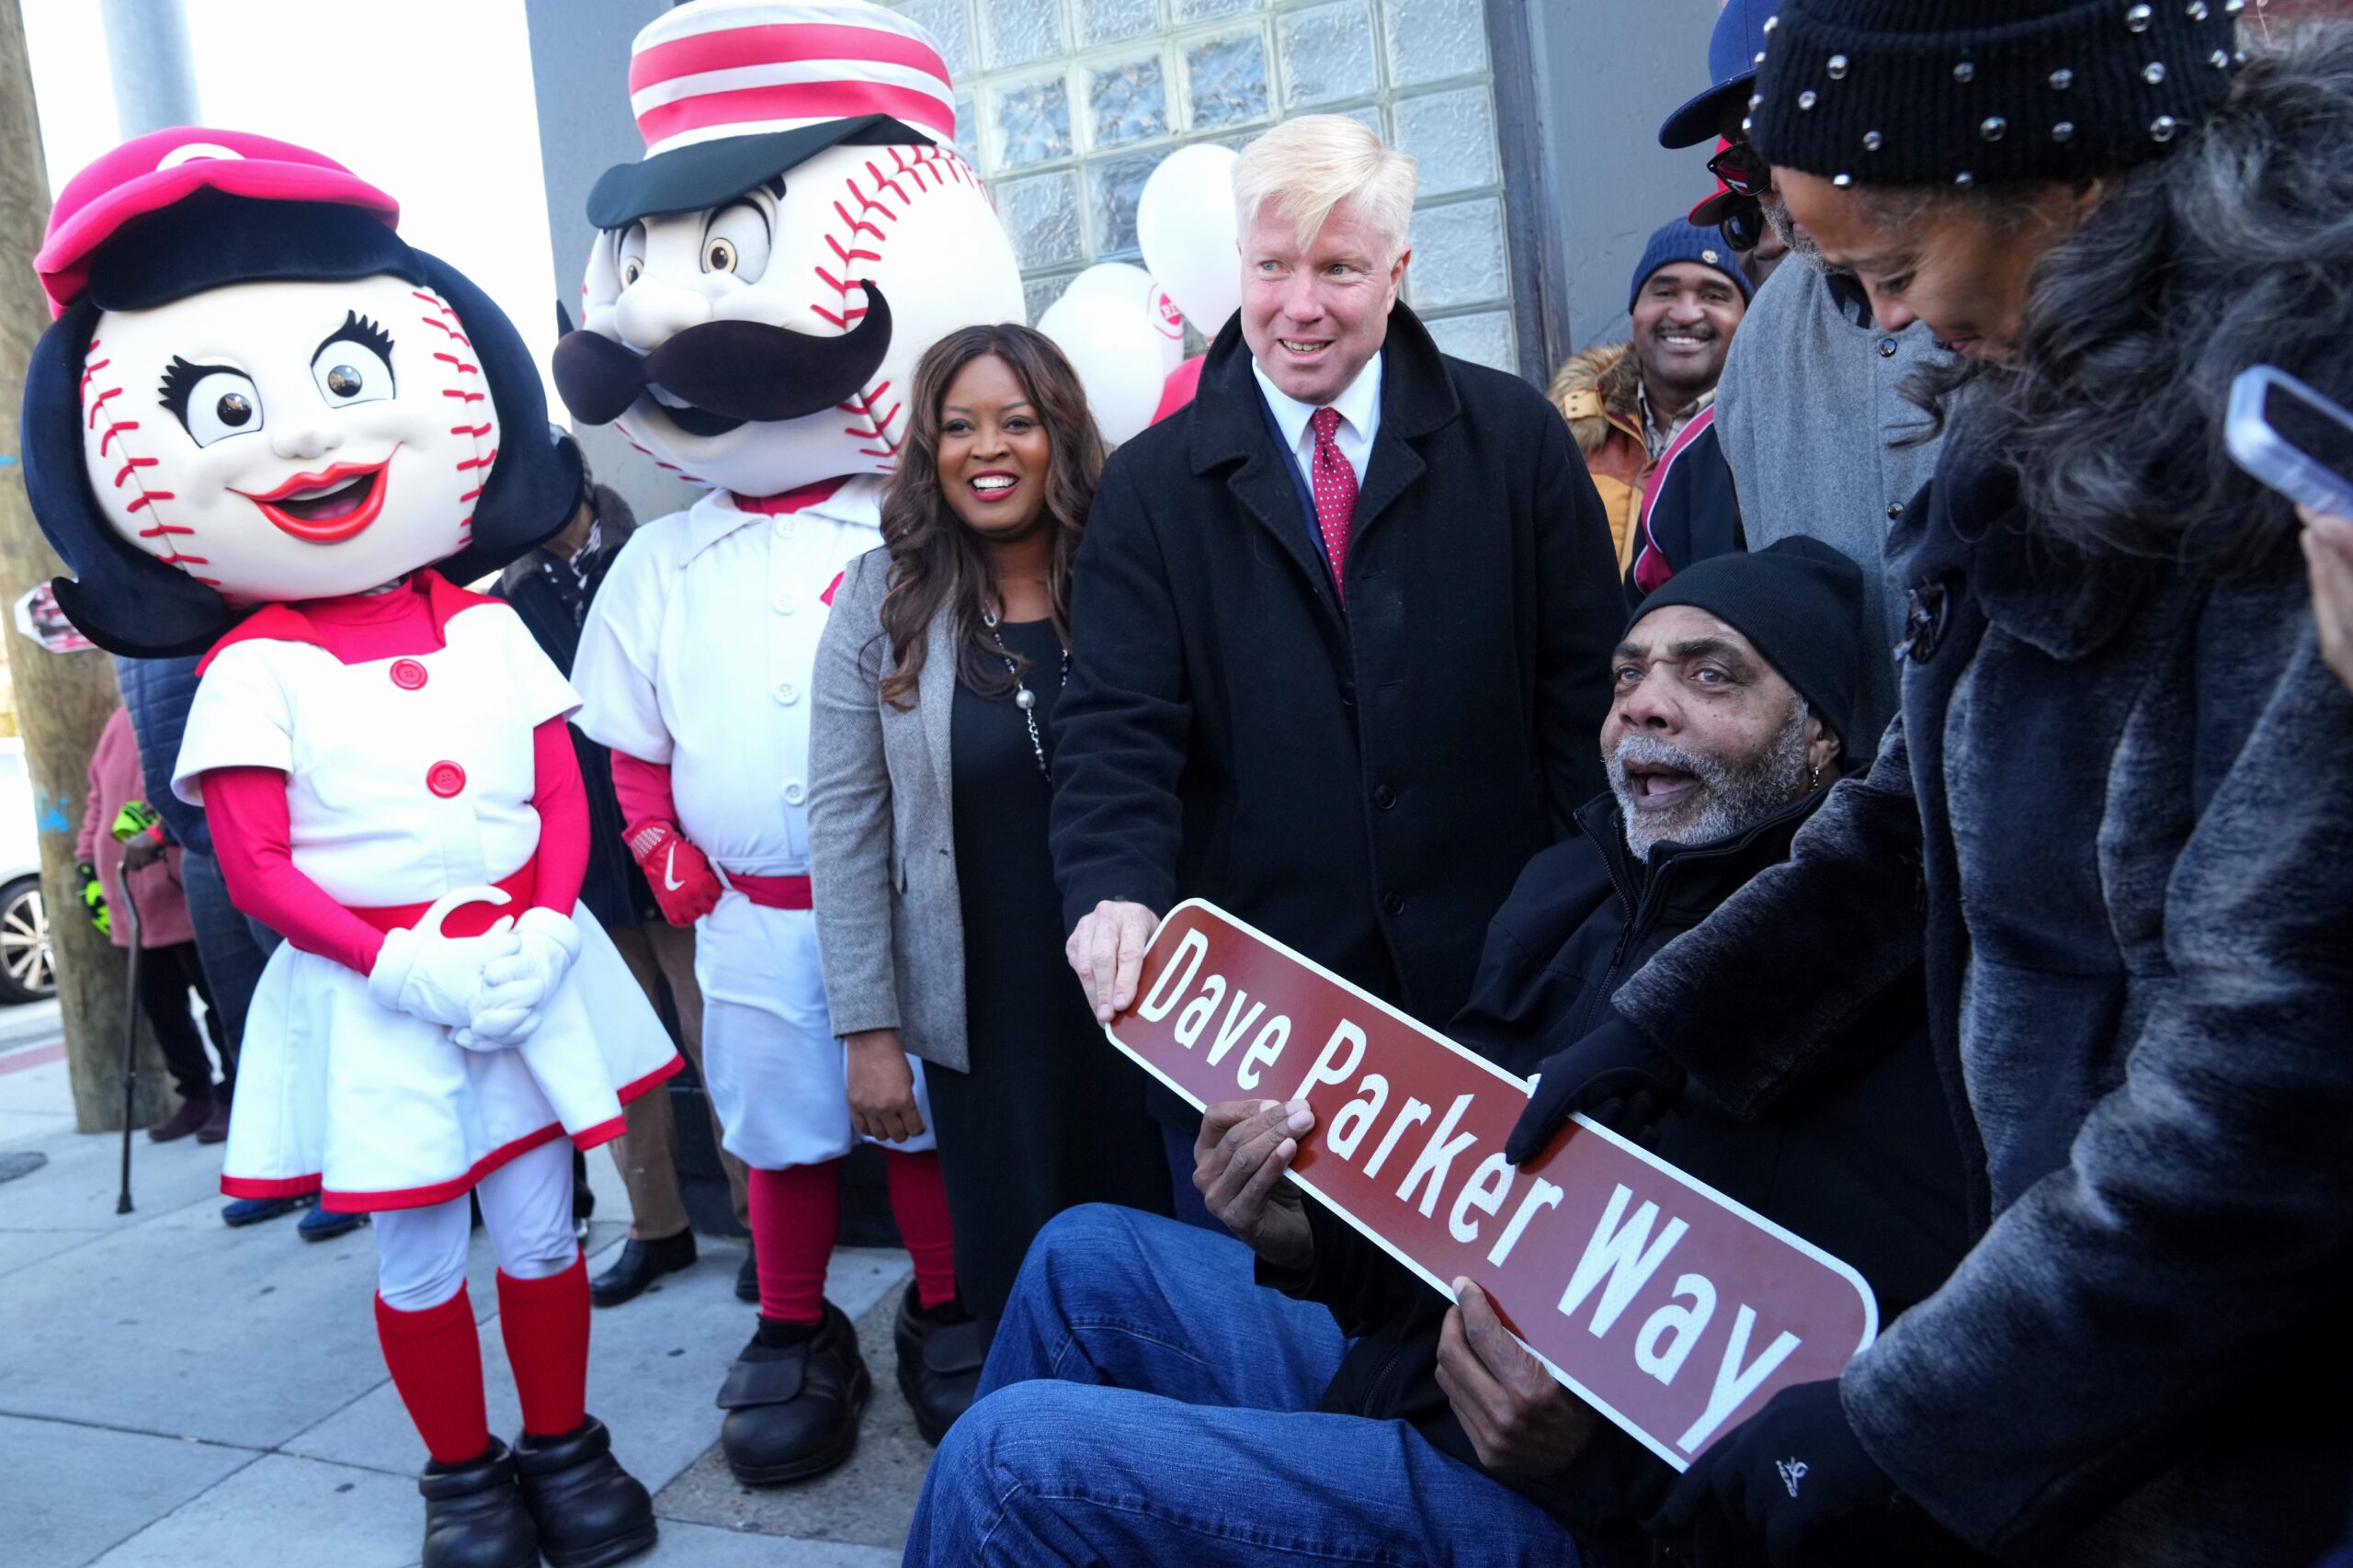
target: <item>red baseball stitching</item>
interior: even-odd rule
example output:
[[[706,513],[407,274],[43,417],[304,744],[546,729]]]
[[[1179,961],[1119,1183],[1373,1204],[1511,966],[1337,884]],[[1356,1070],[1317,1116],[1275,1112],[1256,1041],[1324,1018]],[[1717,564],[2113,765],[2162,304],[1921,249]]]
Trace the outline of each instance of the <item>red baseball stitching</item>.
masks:
[[[454,465],[457,472],[483,481],[463,491],[457,498],[460,505],[472,504],[481,494],[499,449],[485,444],[494,421],[487,420],[450,426],[449,433],[472,437],[472,453]],[[455,384],[444,388],[441,395],[468,403],[487,402],[486,392],[469,389],[461,378],[472,378],[477,387],[483,380],[479,366],[453,353],[437,350],[431,358],[449,367],[449,374]],[[459,328],[463,324],[449,305],[436,294],[413,289],[412,296],[431,307],[433,313],[419,316],[425,324],[445,333],[454,345],[471,349],[471,343]],[[471,542],[473,517],[471,511],[460,520],[460,542]]]
[[[840,226],[823,236],[839,267],[839,276],[822,262],[812,267],[818,283],[834,293],[834,307],[812,302],[812,311],[838,330],[846,331],[867,313],[866,306],[848,302],[853,289],[863,296],[863,283],[854,276],[853,261],[879,262],[889,235],[876,220],[895,224],[911,198],[903,182],[912,182],[917,193],[945,187],[952,180],[982,189],[980,180],[959,155],[936,146],[910,148],[892,146],[888,173],[873,159],[865,161],[866,187],[855,171],[844,178],[844,198],[831,203]],[[859,421],[842,428],[845,436],[879,444],[859,447],[859,455],[875,459],[877,472],[890,472],[902,446],[890,433],[890,426],[904,412],[900,402],[885,403],[891,385],[886,381],[863,391],[837,406]],[[885,195],[897,198],[898,210],[883,199]]]
[[[147,489],[137,471],[160,464],[160,459],[131,456],[126,439],[120,467],[114,476],[113,486],[119,491],[128,482],[137,493],[125,504],[125,515],[136,515],[161,501],[176,499],[175,492]],[[179,566],[210,564],[208,558],[182,553],[170,540],[170,536],[193,536],[193,528],[152,518],[152,526],[138,530],[138,538],[165,540],[163,552],[153,557],[164,564]],[[119,385],[92,395],[91,390],[98,372],[111,364],[110,359],[86,359],[79,388],[86,403],[85,428],[97,432],[107,403],[123,392]],[[102,460],[115,440],[140,428],[139,421],[108,419],[97,451]],[[199,582],[217,587],[217,580],[190,574]],[[101,344],[94,337],[87,352],[95,355]]]
[[[631,448],[653,460],[658,468],[678,475],[685,483],[699,485],[709,483],[695,475],[688,473],[675,465],[669,463],[636,440],[617,419],[613,427]]]

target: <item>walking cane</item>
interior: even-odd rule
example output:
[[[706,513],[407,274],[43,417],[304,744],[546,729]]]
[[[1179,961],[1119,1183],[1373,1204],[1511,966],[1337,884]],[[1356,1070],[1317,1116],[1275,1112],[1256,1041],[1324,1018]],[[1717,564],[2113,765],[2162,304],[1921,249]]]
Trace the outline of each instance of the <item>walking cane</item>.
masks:
[[[132,1212],[131,1180],[131,1157],[136,1075],[135,1068],[140,1006],[139,976],[141,958],[141,921],[132,888],[127,852],[119,867],[119,880],[131,928],[124,1053],[122,1072],[124,1104],[119,1190],[117,1210],[118,1215]]]

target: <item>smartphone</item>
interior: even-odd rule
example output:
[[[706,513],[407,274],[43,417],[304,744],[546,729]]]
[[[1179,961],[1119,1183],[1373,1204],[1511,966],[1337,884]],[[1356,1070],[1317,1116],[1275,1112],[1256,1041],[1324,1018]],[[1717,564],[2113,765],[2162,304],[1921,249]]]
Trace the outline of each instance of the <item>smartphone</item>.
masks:
[[[2225,426],[2227,449],[2241,468],[2282,495],[2335,516],[2353,517],[2353,414],[2285,372],[2268,365],[2256,365],[2240,373],[2234,381]]]

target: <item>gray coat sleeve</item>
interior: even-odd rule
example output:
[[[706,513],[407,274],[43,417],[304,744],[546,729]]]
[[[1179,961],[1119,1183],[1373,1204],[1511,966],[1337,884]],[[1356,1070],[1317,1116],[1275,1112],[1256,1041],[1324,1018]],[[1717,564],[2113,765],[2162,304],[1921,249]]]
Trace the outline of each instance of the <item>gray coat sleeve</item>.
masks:
[[[2336,1311],[2353,1237],[2353,840],[2343,816],[2353,791],[2353,699],[2319,658],[2299,578],[2267,601],[2249,594],[2234,616],[2203,628],[2203,700],[2245,705],[2259,716],[2234,756],[2217,760],[2218,784],[2162,885],[2165,975],[2131,1037],[2123,1081],[2093,1105],[2063,1165],[2029,1187],[1996,1221],[1940,1290],[1900,1319],[1847,1369],[1842,1402],[1866,1448],[1905,1492],[1970,1542],[2018,1562],[2041,1562],[2089,1516],[2175,1460],[2218,1398],[2283,1371],[2282,1346],[2316,1345],[2315,1324]],[[2184,691],[2159,692],[2118,753],[2117,773],[2132,775],[2131,746],[2172,747],[2206,730]]]
[[[892,798],[878,692],[884,646],[878,617],[887,573],[887,558],[878,550],[849,563],[819,646],[812,693],[811,780],[808,812],[814,911],[831,1026],[835,1035],[901,1027],[893,949]]]

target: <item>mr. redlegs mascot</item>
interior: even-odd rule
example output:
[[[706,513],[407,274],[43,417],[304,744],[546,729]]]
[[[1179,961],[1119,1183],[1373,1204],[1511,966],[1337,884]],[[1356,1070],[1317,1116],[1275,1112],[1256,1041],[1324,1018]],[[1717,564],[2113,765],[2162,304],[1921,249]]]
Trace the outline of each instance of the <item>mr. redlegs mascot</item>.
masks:
[[[37,264],[59,318],[41,340],[26,390],[25,468],[40,524],[75,574],[55,592],[78,628],[106,648],[139,657],[209,650],[173,778],[176,790],[206,809],[236,905],[283,936],[253,998],[222,1185],[236,1197],[324,1193],[339,1210],[372,1211],[381,1265],[376,1315],[387,1366],[426,1448],[426,1565],[609,1564],[654,1544],[648,1494],[612,1459],[606,1427],[584,1410],[590,1302],[571,1216],[572,1151],[618,1134],[622,1102],[674,1073],[677,1057],[616,951],[576,899],[587,857],[587,812],[566,723],[576,699],[508,608],[454,585],[494,569],[561,525],[579,489],[577,453],[550,436],[539,380],[510,324],[462,276],[398,239],[394,201],[321,154],[253,135],[190,129],[155,132],[114,150],[66,185]],[[471,1192],[496,1251],[501,1325],[520,1398],[524,1429],[512,1449],[489,1435],[476,1323],[465,1286]]]
[[[864,1],[692,0],[650,23],[635,40],[629,85],[647,157],[607,172],[592,192],[587,214],[602,232],[588,262],[583,327],[558,345],[556,383],[575,415],[615,426],[665,464],[715,488],[688,510],[642,528],[619,557],[589,613],[574,671],[587,733],[608,746],[631,841],[669,919],[697,926],[708,1080],[729,1147],[748,1167],[761,1321],[722,1388],[722,1445],[738,1479],[757,1485],[814,1475],[849,1455],[870,1382],[850,1323],[822,1296],[835,1223],[837,1161],[857,1143],[845,1089],[845,1049],[829,1022],[811,907],[806,808],[811,675],[833,587],[849,560],[880,545],[879,495],[906,428],[913,369],[926,348],[957,326],[1022,318],[1018,270],[976,176],[952,148],[952,92],[939,51],[917,25]],[[949,1221],[918,1062],[906,1061],[921,1131],[885,1148],[892,1204],[915,1267],[897,1324],[898,1381],[933,1440],[972,1399],[984,1343],[957,1301]]]

